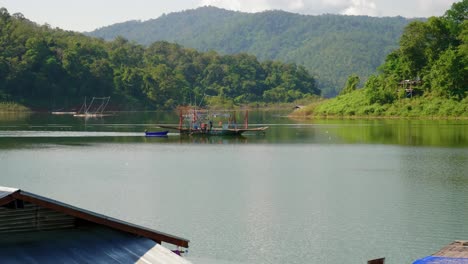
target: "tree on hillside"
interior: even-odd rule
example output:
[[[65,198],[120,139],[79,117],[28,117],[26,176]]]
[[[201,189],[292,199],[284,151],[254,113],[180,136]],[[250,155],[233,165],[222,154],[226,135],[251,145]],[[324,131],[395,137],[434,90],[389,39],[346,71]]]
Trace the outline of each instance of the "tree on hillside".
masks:
[[[255,55],[261,63],[270,60],[278,60],[304,66],[308,71],[313,72],[318,80],[316,85],[321,88],[324,96],[331,97],[338,94],[349,75],[356,74],[363,80],[375,73],[375,69],[384,62],[385,56],[398,47],[398,40],[404,28],[411,20],[400,17],[382,18],[359,16],[323,15],[318,16],[300,15],[276,10],[252,14],[230,11],[212,7],[202,7],[196,9],[173,13],[154,19],[142,22],[132,21],[117,24],[99,29],[88,34],[110,40],[120,35],[144,45],[150,46],[154,41],[170,41],[205,52],[215,50],[221,54],[228,54],[247,53]]]
[[[341,95],[344,94],[350,93],[356,90],[358,85],[359,85],[360,81],[360,80],[359,76],[355,75],[350,75],[352,76],[349,76],[345,86],[341,92],[340,93]]]
[[[430,17],[427,22],[415,21],[409,24],[405,29],[400,41],[400,48],[388,55],[385,64],[381,67],[383,82],[377,83],[372,79],[366,86],[371,87],[375,90],[389,90],[382,87],[385,86],[390,87],[392,83],[399,82],[403,80],[423,80],[424,93],[461,100],[467,96],[468,87],[467,50],[467,40],[466,33],[468,32],[466,18],[468,10],[468,0],[464,0],[453,4],[451,9],[447,11],[445,15],[441,17]]]
[[[85,36],[81,34],[54,29],[47,26],[39,26],[20,15],[10,15],[6,9],[0,9],[0,100],[11,100],[20,102],[29,106],[45,108],[69,107],[81,103],[84,96],[112,96],[114,103],[122,107],[155,108],[172,108],[178,105],[192,102],[192,98],[201,98],[207,94],[240,104],[254,102],[287,102],[320,93],[313,76],[303,67],[292,63],[270,62],[261,62],[254,56],[245,54],[221,55],[212,51],[204,53],[185,48],[177,44],[166,42],[156,42],[147,47],[132,43],[121,36],[110,42]],[[269,90],[275,96],[265,97]]]

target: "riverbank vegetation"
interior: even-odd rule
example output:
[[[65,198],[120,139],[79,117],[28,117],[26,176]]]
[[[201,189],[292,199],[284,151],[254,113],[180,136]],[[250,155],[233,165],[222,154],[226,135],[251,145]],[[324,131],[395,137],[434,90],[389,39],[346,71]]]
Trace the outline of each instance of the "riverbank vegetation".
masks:
[[[441,17],[430,17],[427,22],[415,21],[409,24],[405,29],[400,41],[400,47],[388,55],[385,62],[379,69],[380,73],[369,78],[362,89],[358,89],[356,84],[359,80],[354,76],[350,76],[344,90],[338,97],[318,103],[313,103],[300,111],[296,111],[293,115],[297,116],[370,117],[428,117],[433,118],[456,117],[468,117],[468,22],[466,18],[468,11],[468,0],[456,3]]]
[[[15,113],[20,112],[29,112],[32,111],[28,108],[22,105],[16,103],[8,102],[0,102],[0,113],[4,113],[15,112]]]
[[[110,42],[76,33],[52,28],[47,25],[39,26],[18,13],[10,15],[5,8],[0,8],[0,102],[15,102],[36,110],[79,109],[85,97],[102,96],[112,96],[108,109],[123,110],[143,110],[170,109],[182,104],[195,104],[204,106],[217,98],[230,104],[238,105],[251,103],[270,104],[292,102],[320,92],[313,77],[303,66],[275,61],[259,62],[255,56],[245,54],[227,55],[222,56],[213,51],[201,52],[166,42],[156,42],[146,47],[129,41],[120,37]]]

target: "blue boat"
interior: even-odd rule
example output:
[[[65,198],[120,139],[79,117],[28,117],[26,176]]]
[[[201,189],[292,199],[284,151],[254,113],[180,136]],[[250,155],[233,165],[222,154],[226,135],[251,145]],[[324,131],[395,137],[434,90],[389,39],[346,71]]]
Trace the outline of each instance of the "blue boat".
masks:
[[[166,137],[169,131],[152,131],[154,132],[149,131],[145,131],[145,136],[148,137]]]

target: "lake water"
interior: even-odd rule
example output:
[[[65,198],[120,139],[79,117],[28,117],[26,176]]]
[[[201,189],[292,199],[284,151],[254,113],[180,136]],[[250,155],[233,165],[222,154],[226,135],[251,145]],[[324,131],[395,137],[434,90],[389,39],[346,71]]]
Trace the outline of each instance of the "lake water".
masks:
[[[217,263],[264,263],[268,264],[291,263],[366,263],[369,259],[385,257],[388,264],[408,263],[431,254],[456,239],[468,239],[468,205],[468,121],[372,120],[321,120],[297,121],[288,119],[282,111],[252,111],[249,120],[253,126],[266,125],[270,127],[265,135],[247,135],[241,138],[183,138],[171,132],[167,138],[144,138],[142,130],[156,130],[157,124],[177,124],[177,113],[154,112],[140,113],[120,113],[100,119],[86,119],[45,114],[23,115],[0,115],[0,185],[18,188],[191,240],[188,258],[196,264]]]

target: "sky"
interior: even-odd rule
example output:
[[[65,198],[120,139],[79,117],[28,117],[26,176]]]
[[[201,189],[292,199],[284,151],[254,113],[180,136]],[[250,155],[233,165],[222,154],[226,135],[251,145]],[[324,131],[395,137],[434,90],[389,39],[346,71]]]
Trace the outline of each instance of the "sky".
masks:
[[[145,20],[157,18],[161,15],[209,5],[231,10],[247,12],[258,12],[266,10],[284,10],[289,12],[312,15],[331,14],[382,16],[422,17],[441,16],[455,2],[460,0],[165,0],[38,0],[0,0],[0,7],[5,7],[10,14],[21,13],[27,18],[41,25],[46,23],[53,27],[58,27],[66,30],[81,31],[89,31],[116,23],[132,20]]]

